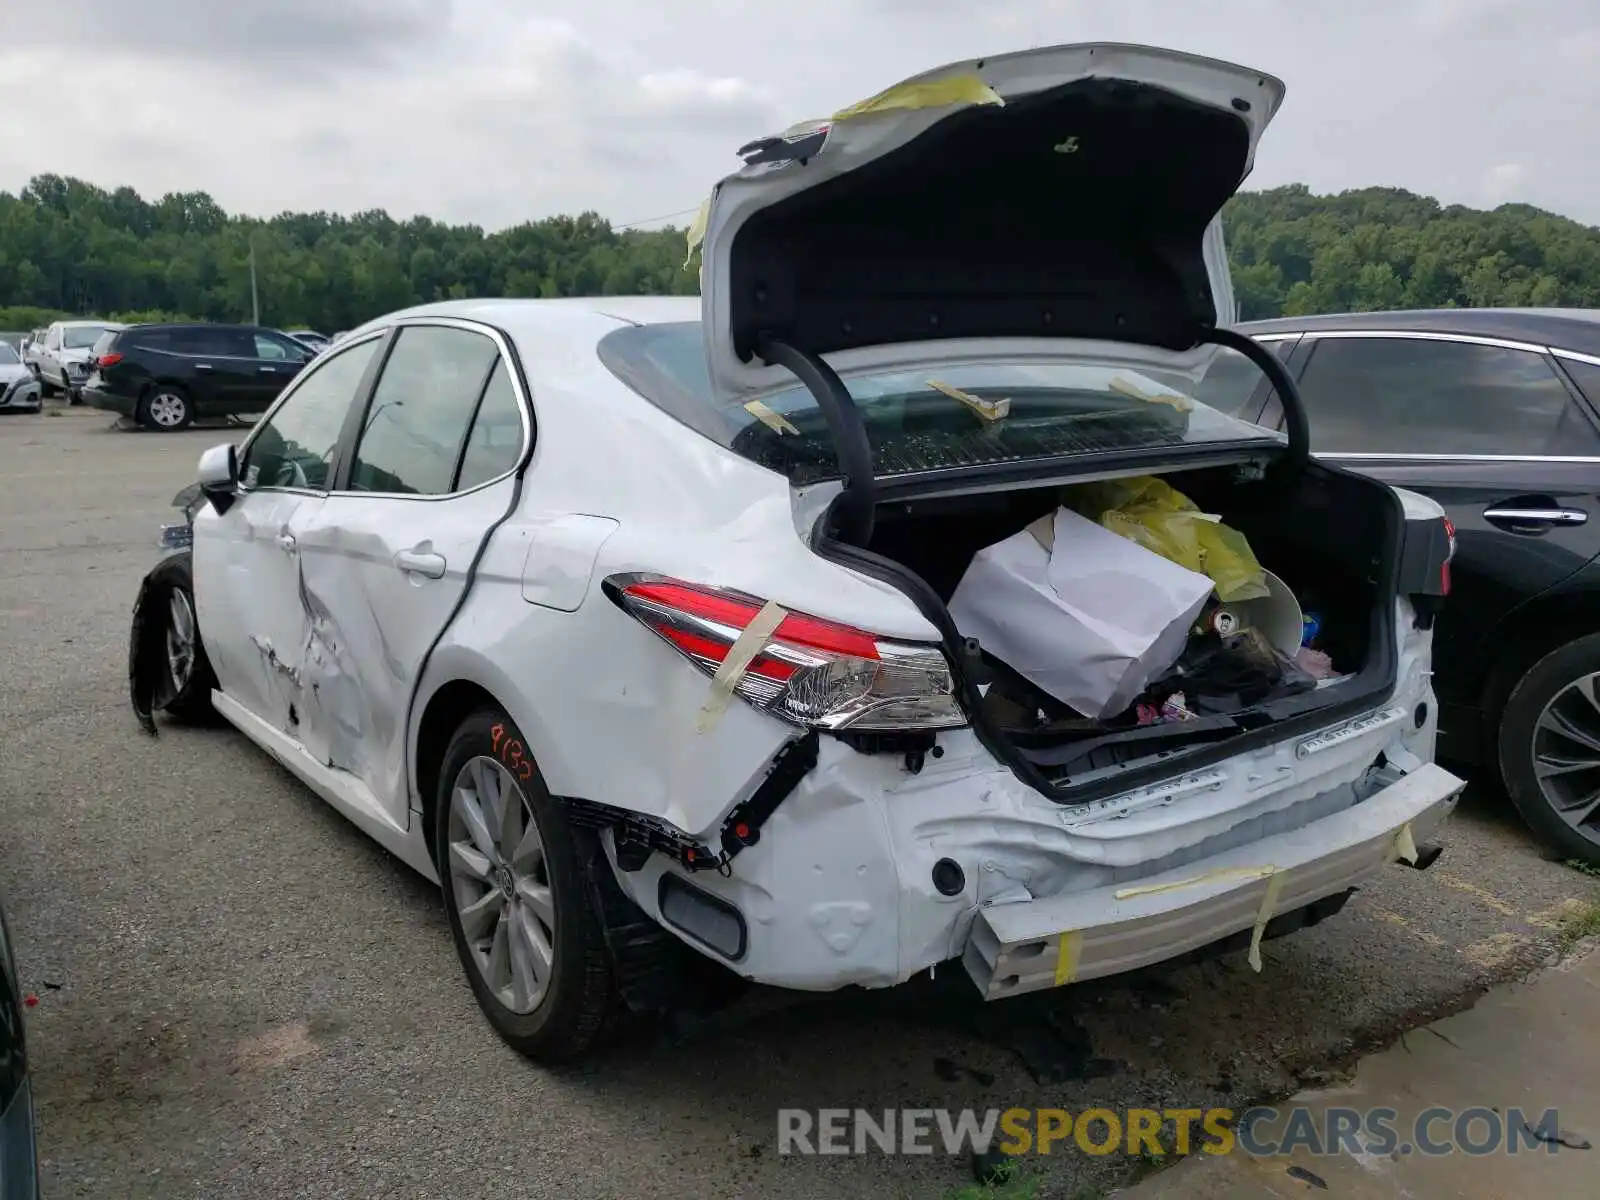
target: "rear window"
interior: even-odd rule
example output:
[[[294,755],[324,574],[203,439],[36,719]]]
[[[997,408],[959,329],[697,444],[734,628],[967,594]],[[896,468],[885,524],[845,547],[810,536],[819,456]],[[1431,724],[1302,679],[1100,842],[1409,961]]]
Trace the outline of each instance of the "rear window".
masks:
[[[1275,434],[1202,405],[1165,383],[1112,362],[943,364],[925,369],[853,377],[845,382],[865,423],[879,477],[1016,460],[1211,443],[1277,440]],[[596,347],[604,365],[660,409],[714,441],[801,484],[839,478],[837,459],[822,415],[810,393],[801,386],[763,397],[755,415],[744,406],[719,402],[711,391],[699,321],[626,327],[605,336]],[[986,422],[953,392],[985,404],[1009,401],[1005,418]]]
[[[112,346],[117,340],[119,335],[117,331],[106,330],[94,343],[91,353],[96,356],[101,356],[109,352]]]

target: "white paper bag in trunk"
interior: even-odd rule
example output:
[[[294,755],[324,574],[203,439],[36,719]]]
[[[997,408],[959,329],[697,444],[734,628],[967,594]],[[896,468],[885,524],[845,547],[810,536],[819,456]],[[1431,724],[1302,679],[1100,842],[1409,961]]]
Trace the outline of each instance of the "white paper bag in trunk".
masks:
[[[1124,711],[1149,683],[1172,666],[1182,652],[1191,627],[1213,589],[1212,582],[1064,508],[1053,514],[1053,543],[1048,549],[1027,529],[976,554],[948,606],[961,635],[978,638],[985,649],[1053,697],[1090,717],[1109,717]]]

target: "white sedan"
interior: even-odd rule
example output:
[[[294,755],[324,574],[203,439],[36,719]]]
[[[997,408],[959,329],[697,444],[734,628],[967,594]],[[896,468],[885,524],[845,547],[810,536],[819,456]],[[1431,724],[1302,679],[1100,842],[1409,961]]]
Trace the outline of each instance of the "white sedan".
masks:
[[[508,1043],[542,1062],[577,1058],[599,1045],[622,1007],[659,1010],[731,979],[813,990],[890,986],[955,961],[988,1000],[1111,974],[1205,948],[1259,942],[1332,913],[1366,874],[1398,859],[1423,867],[1462,783],[1432,764],[1431,618],[1448,581],[1449,529],[1436,505],[1314,461],[1295,388],[1271,354],[1224,329],[1233,300],[1215,214],[1245,176],[1283,86],[1259,72],[1162,50],[1100,45],[1051,48],[944,67],[825,120],[750,144],[697,223],[704,297],[457,301],[399,312],[352,331],[306,369],[242,443],[213,448],[136,606],[129,668],[140,720],[219,713],[402,860],[440,884],[465,973],[485,1014]],[[1196,675],[1145,713],[1075,711],[957,626],[949,602],[979,553],[1060,510],[1064,486],[1156,474],[1239,534],[1320,621],[1318,683],[1265,667]],[[1286,406],[1288,438],[1226,417],[1153,380],[1197,378],[1222,343],[1264,370]],[[1137,579],[1108,582],[1108,628],[1157,604]],[[1100,668],[1058,649],[1064,673]]]

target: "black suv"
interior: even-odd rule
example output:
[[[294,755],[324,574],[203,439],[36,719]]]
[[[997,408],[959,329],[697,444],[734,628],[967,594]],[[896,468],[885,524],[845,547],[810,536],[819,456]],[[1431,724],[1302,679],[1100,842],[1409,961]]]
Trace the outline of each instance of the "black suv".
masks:
[[[1600,865],[1600,309],[1461,309],[1297,317],[1241,324],[1238,328],[1273,348],[1299,385],[1320,457],[1432,497],[1445,508],[1457,531],[1452,590],[1435,629],[1435,686],[1441,702],[1439,757],[1467,764],[1496,764],[1512,799],[1531,827],[1565,855]],[[1212,406],[1276,428],[1282,411],[1260,371],[1230,351],[1213,364],[1197,395]]]
[[[82,395],[90,405],[131,417],[147,428],[163,431],[183,430],[197,417],[264,413],[285,385],[315,356],[310,348],[277,331],[252,326],[213,324],[144,324],[109,332],[95,345]]]

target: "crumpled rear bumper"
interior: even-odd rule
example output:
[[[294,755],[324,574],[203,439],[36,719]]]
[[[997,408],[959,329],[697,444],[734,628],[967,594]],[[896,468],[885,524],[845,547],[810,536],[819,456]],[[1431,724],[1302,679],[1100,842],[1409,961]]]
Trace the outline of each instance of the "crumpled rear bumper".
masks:
[[[1432,834],[1452,810],[1465,782],[1434,764],[1423,765],[1355,806],[1299,827],[1124,886],[1113,885],[1032,901],[988,906],[978,914],[962,962],[987,999],[996,999],[1132,970],[1176,957],[1245,930],[1262,929],[1270,918],[1346,890],[1381,866],[1415,855],[1415,845]]]

